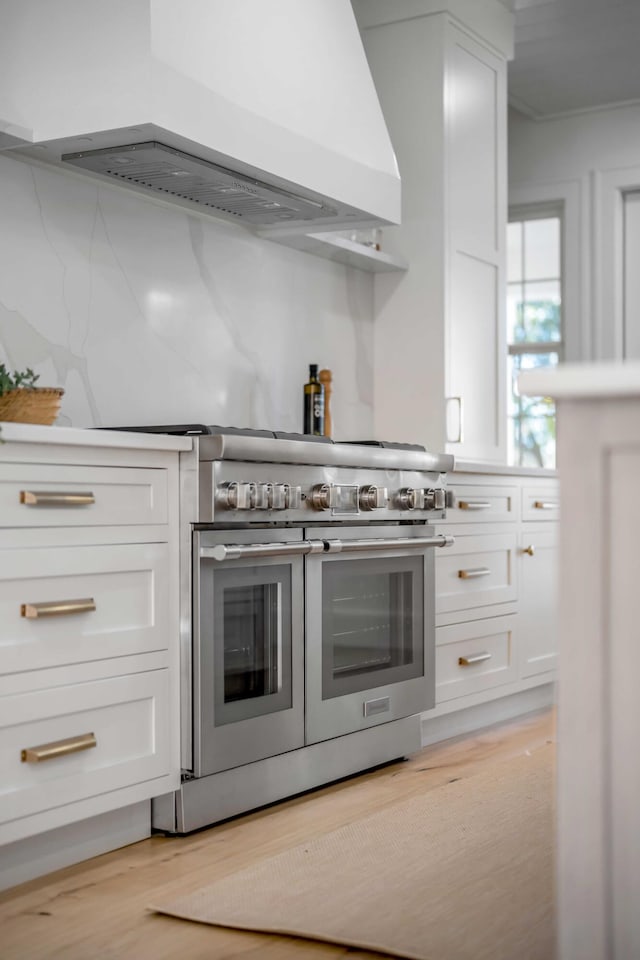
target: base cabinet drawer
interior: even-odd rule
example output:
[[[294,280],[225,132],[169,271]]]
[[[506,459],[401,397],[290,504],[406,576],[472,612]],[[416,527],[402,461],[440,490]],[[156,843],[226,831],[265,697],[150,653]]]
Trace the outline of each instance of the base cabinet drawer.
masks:
[[[515,532],[502,535],[458,536],[452,547],[437,552],[435,565],[436,573],[436,614],[445,613],[513,601],[517,599],[517,572],[516,555],[517,537]]]
[[[513,641],[516,615],[499,617],[436,628],[436,704],[456,698],[486,690],[516,680],[516,667]]]
[[[87,526],[165,524],[168,519],[168,498],[167,471],[162,469],[110,467],[50,464],[23,464],[3,463],[0,481],[0,527],[74,527]]]
[[[168,669],[0,698],[0,824],[156,778],[170,773],[170,718]]]
[[[493,523],[503,521],[516,521],[518,517],[519,490],[517,486],[499,486],[495,484],[460,484],[454,477],[448,485],[454,496],[454,505],[447,509],[446,524]]]
[[[168,640],[170,584],[168,543],[29,549],[0,550],[0,674],[31,670],[167,649]]]

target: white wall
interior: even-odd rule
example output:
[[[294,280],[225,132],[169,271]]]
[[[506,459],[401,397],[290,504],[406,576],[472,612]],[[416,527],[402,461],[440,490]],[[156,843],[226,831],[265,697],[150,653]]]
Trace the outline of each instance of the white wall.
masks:
[[[334,435],[338,438],[367,439],[372,435],[373,281],[370,274],[258,239],[241,228],[95,183],[80,175],[22,161],[5,154],[0,159],[0,361],[15,369],[33,368],[41,375],[39,384],[65,387],[59,424],[78,426],[196,422],[302,431],[302,388],[311,362],[331,368],[334,374],[333,407]]]
[[[618,269],[616,249],[621,242],[619,209],[620,191],[635,182],[640,166],[640,105],[595,110],[550,120],[533,121],[512,110],[509,117],[509,204],[562,199],[567,215],[567,287],[565,299],[568,330],[567,360],[583,360],[613,357],[619,354],[619,283],[615,280]]]

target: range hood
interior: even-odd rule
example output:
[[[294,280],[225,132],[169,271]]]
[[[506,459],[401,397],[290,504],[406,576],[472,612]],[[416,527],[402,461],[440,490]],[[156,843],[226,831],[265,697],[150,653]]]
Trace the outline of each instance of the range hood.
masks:
[[[267,234],[345,229],[400,222],[400,177],[349,0],[111,0],[106,4],[100,0],[12,0],[3,6],[3,27],[0,33],[0,149],[77,170],[137,192],[234,221]]]

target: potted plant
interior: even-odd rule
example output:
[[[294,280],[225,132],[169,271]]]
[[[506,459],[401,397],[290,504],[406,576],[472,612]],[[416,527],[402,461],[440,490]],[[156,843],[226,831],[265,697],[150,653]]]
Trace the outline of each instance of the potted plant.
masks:
[[[58,415],[63,389],[55,387],[35,387],[40,376],[28,367],[25,371],[10,371],[3,362],[0,366],[0,421],[44,424],[49,425],[53,424]]]

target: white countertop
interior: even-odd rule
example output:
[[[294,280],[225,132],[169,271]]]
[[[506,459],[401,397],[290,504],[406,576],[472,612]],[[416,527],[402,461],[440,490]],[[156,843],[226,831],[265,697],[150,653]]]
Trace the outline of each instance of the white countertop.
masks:
[[[487,461],[477,461],[455,458],[453,473],[474,473],[494,475],[519,476],[534,476],[540,478],[558,478],[557,470],[544,468],[513,466]]]
[[[620,397],[640,396],[640,361],[604,361],[599,363],[577,364],[562,364],[555,369],[543,370],[533,370],[522,373],[518,379],[519,391],[525,395],[561,398]]]
[[[0,441],[10,442],[66,445],[134,449],[141,450],[187,451],[192,449],[192,441],[190,437],[177,437],[160,434],[153,434],[107,430],[102,430],[17,423],[4,421],[0,423]],[[0,442],[0,456],[2,451],[2,446]]]

